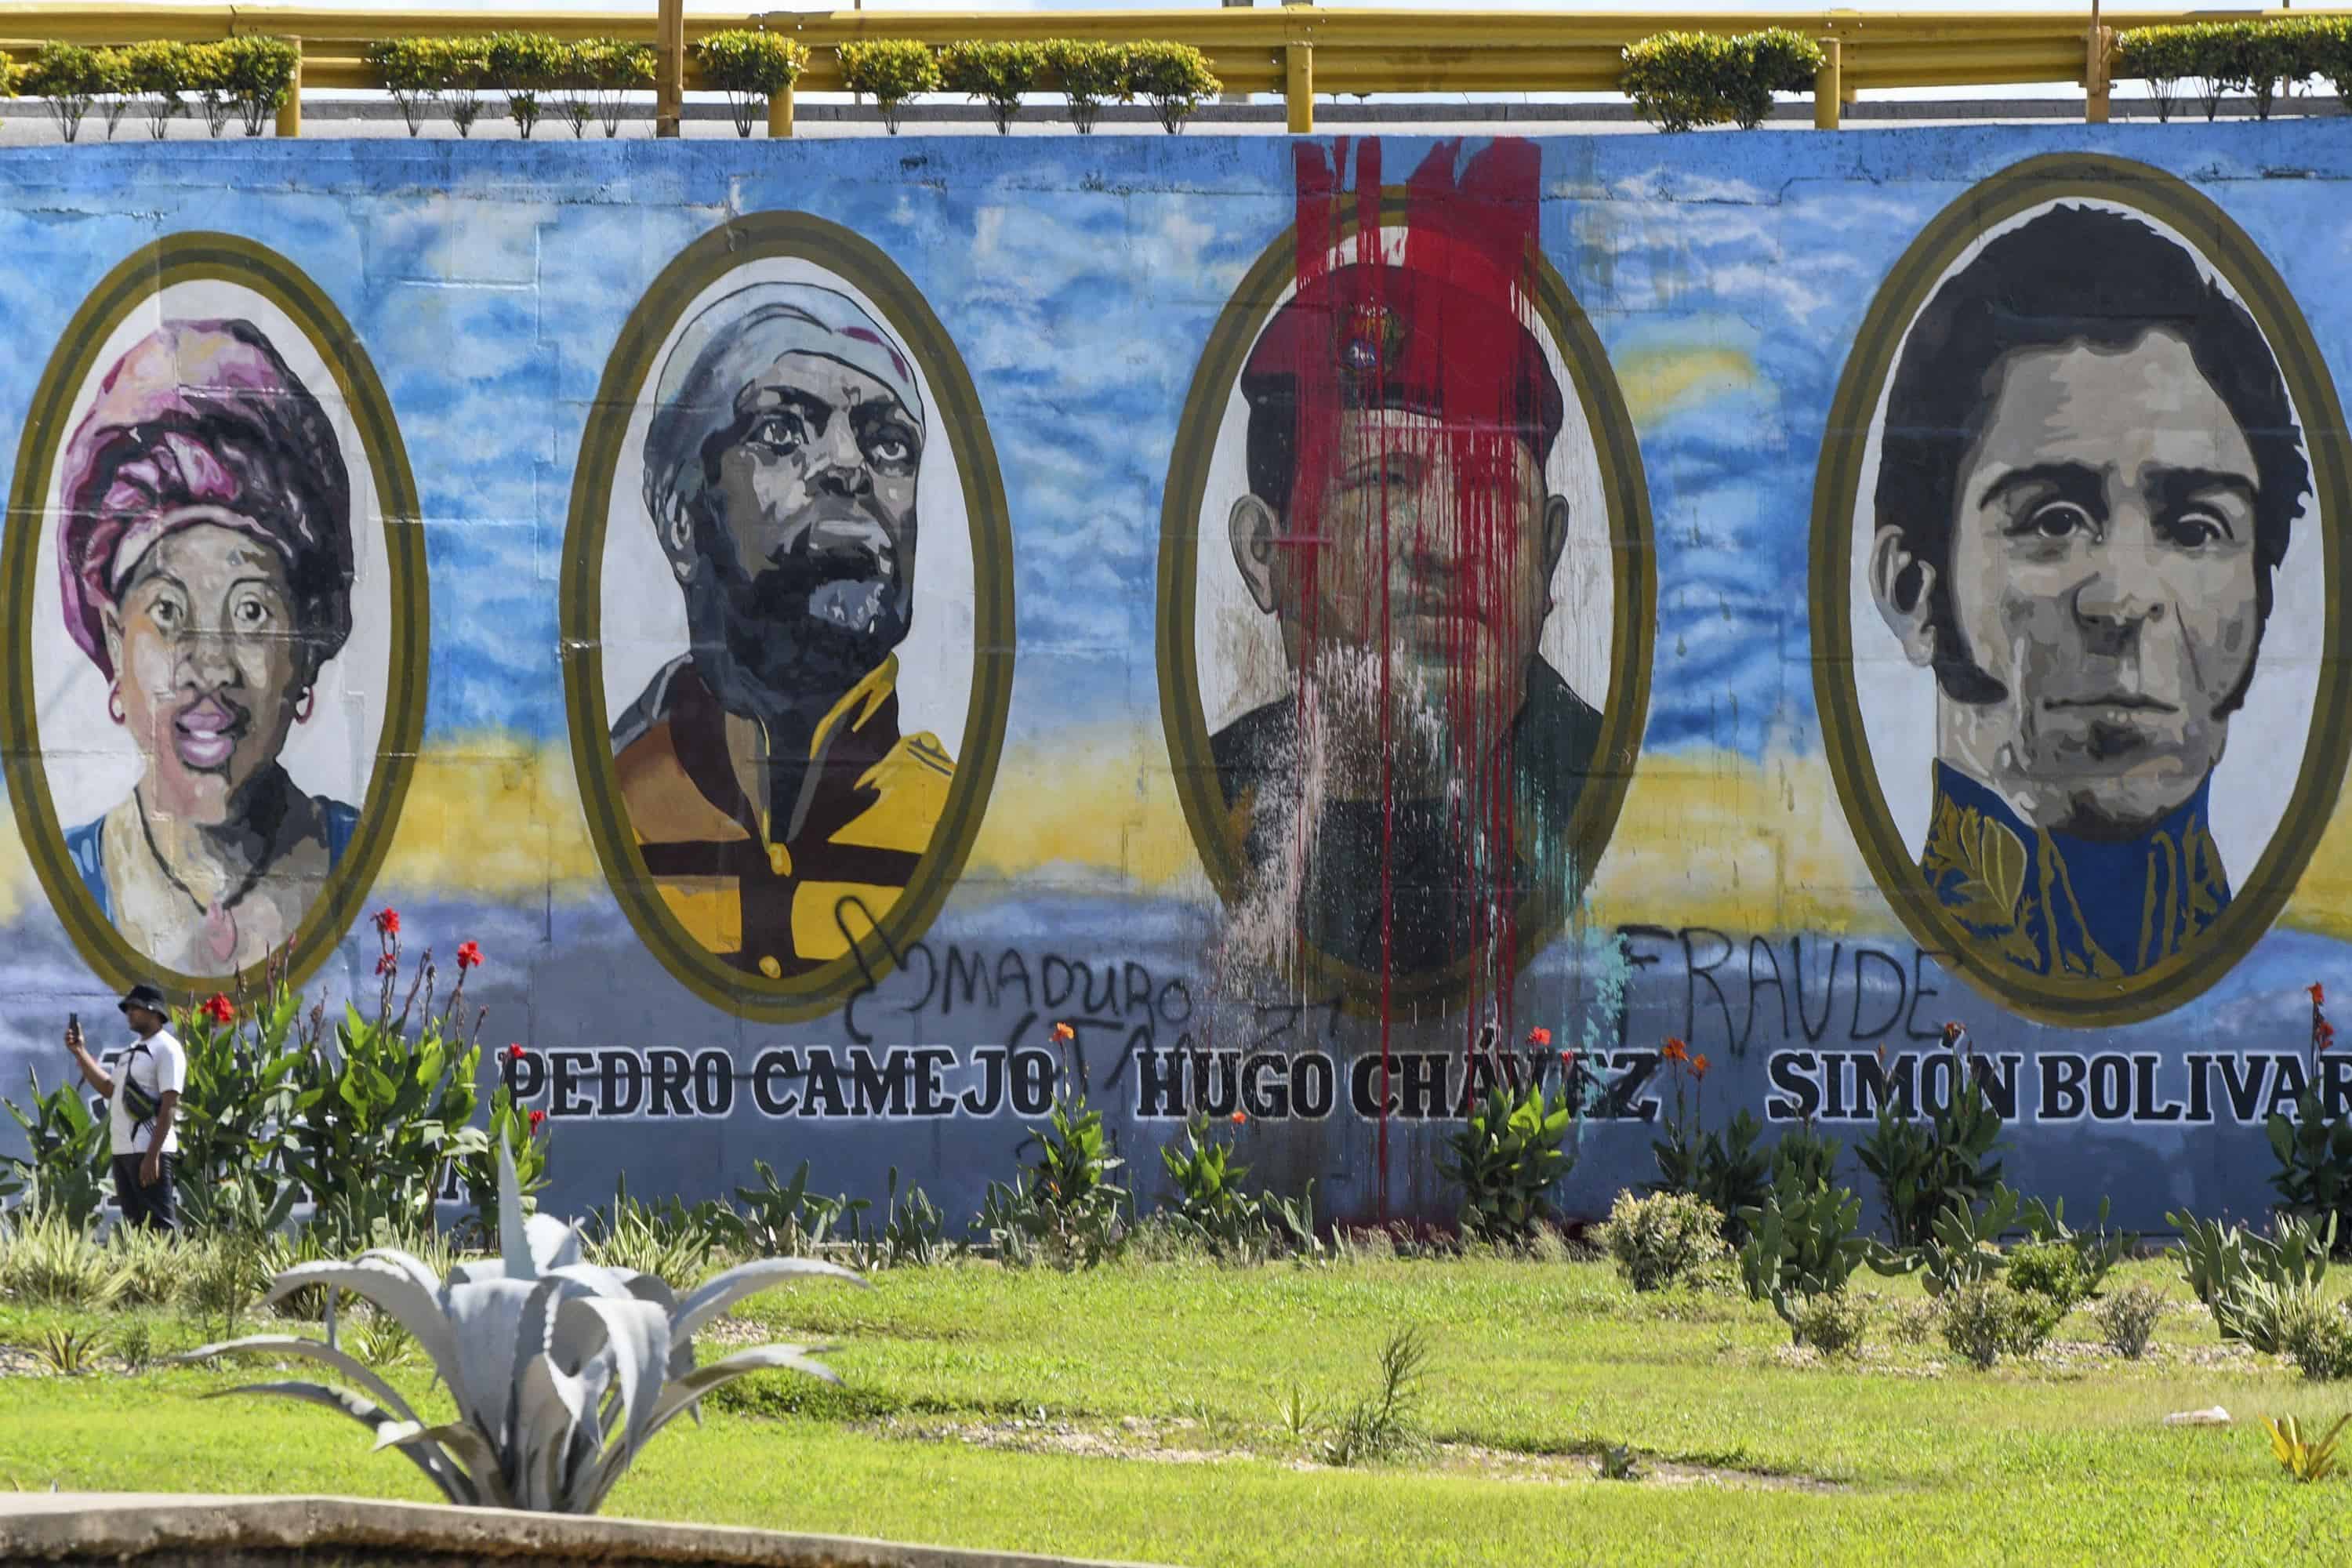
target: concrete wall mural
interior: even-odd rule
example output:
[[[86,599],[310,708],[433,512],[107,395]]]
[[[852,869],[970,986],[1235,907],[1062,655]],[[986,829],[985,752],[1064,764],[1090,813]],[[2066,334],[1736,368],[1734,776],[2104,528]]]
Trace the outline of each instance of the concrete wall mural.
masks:
[[[1143,1173],[1188,1113],[1241,1114],[1254,1173],[1352,1216],[1447,1214],[1434,1139],[1500,1070],[1573,1076],[1589,1101],[1568,1207],[1649,1178],[1668,1035],[1709,1057],[1705,1110],[1841,1131],[1949,1092],[1948,1020],[1994,1063],[2011,1180],[2156,1226],[2167,1206],[2251,1210],[2266,1199],[2263,1117],[2309,1083],[2306,985],[2352,983],[2344,607],[2347,431],[2333,378],[2352,358],[2343,152],[2324,126],[2286,123],[1754,137],[415,145],[62,148],[10,154],[0,419],[17,443],[5,550],[0,1085],[56,1077],[56,1026],[142,974],[205,995],[285,946],[314,991],[373,993],[372,910],[398,906],[412,947],[478,942],[499,1070],[554,1123],[556,1201],[594,1203],[614,1183],[701,1197],[804,1157],[826,1188],[878,1193],[891,1167],[955,1211],[1006,1170],[1067,1060]],[[2352,1104],[2352,1057],[2325,1057],[2326,1095]]]

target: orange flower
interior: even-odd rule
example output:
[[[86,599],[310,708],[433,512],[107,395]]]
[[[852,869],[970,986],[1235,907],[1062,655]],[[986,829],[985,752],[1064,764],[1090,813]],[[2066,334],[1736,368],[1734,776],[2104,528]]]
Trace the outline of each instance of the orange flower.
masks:
[[[1674,1063],[1684,1063],[1689,1061],[1689,1053],[1685,1043],[1678,1037],[1668,1037],[1662,1049],[1662,1059]]]
[[[1231,1122],[1237,1126],[1244,1124],[1247,1119],[1245,1113],[1237,1109],[1231,1116]]]
[[[2315,1006],[2324,1005],[2325,997],[2324,987],[2321,983],[2315,982],[2307,989],[2312,1004]]]
[[[457,950],[456,961],[461,972],[482,963],[482,956],[478,942],[469,940],[461,942]]]
[[[200,1010],[201,1014],[217,1025],[225,1025],[232,1021],[235,1016],[234,1005],[225,994],[215,994],[205,1003]]]
[[[2332,1025],[2323,1020],[2315,1030],[2315,1036],[2317,1050],[2324,1052],[2331,1047],[2336,1032]]]
[[[1703,1079],[1710,1067],[1709,1058],[1703,1053],[1692,1058],[1691,1069],[1695,1078]]]
[[[1071,1026],[1066,1022],[1056,1022],[1051,1030],[1050,1038],[1055,1043],[1066,1043],[1075,1039],[1075,1031]]]
[[[1528,1037],[1530,1044],[1538,1047],[1549,1047],[1551,1040],[1551,1032],[1548,1027],[1537,1026],[1530,1029]]]

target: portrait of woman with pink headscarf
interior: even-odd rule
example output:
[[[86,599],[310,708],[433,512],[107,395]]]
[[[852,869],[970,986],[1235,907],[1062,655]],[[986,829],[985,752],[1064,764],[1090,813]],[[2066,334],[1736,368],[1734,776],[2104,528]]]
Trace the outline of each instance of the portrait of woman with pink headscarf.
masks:
[[[290,939],[352,838],[358,814],[352,805],[302,789],[279,760],[291,731],[312,715],[321,671],[350,637],[354,573],[351,483],[333,423],[258,328],[245,320],[169,320],[132,345],[104,374],[92,406],[70,437],[61,468],[58,562],[67,632],[110,684],[107,712],[135,745],[142,771],[130,794],[96,819],[67,831],[67,848],[100,912],[133,948],[184,974],[228,974],[256,963]]]

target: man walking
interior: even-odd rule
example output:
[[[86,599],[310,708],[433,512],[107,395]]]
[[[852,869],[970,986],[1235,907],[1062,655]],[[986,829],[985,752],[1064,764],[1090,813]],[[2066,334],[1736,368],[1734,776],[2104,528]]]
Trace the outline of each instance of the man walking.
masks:
[[[133,986],[119,1005],[137,1038],[117,1059],[111,1075],[87,1052],[78,1019],[68,1026],[65,1042],[89,1087],[110,1100],[110,1135],[114,1188],[125,1224],[172,1230],[176,1227],[175,1169],[178,1148],[174,1121],[187,1071],[184,1047],[170,1031],[167,1002],[156,985],[143,983]]]

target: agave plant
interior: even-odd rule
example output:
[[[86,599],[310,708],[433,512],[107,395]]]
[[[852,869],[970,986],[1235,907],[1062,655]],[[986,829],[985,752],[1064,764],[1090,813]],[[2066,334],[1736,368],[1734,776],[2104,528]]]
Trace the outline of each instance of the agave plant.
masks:
[[[428,1426],[390,1384],[359,1360],[317,1339],[264,1334],[206,1346],[174,1359],[190,1363],[240,1352],[303,1358],[333,1366],[358,1388],[299,1381],[257,1384],[220,1392],[284,1396],[340,1410],[371,1428],[377,1449],[397,1447],[455,1503],[582,1514],[594,1512],[647,1440],[719,1386],[754,1371],[785,1367],[837,1383],[811,1347],[779,1343],[742,1351],[698,1368],[691,1340],[699,1328],[742,1299],[788,1279],[819,1275],[866,1284],[850,1270],[811,1259],[771,1259],[748,1263],[712,1279],[682,1300],[658,1277],[583,1262],[578,1228],[541,1215],[525,1221],[511,1152],[501,1146],[499,1258],[454,1265],[444,1281],[408,1252],[373,1248],[351,1260],[302,1263],[274,1277],[271,1303],[307,1287],[328,1286],[354,1292],[412,1333],[457,1405],[456,1420]]]

